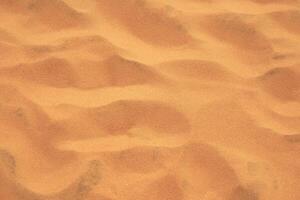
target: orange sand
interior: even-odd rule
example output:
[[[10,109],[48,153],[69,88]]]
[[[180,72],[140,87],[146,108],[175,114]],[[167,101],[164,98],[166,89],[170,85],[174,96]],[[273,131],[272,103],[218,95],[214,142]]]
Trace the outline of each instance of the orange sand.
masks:
[[[0,200],[300,200],[300,0],[79,0],[0,0]]]

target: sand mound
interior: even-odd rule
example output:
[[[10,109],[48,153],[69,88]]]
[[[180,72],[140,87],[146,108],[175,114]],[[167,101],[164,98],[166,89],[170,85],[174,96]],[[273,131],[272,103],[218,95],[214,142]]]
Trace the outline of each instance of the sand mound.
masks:
[[[136,198],[144,200],[148,199],[150,200],[154,200],[158,198],[168,199],[173,200],[183,200],[184,198],[183,192],[178,181],[175,176],[170,175],[166,175],[166,176],[160,178],[147,186],[140,194],[136,194],[133,198]]]
[[[16,171],[16,162],[14,157],[8,151],[1,149],[0,150],[0,173],[6,174],[7,177],[12,176],[14,176]],[[3,173],[4,172],[6,173]]]
[[[175,134],[187,134],[190,130],[188,121],[184,115],[172,107],[159,102],[126,100],[121,100],[98,108],[89,109],[82,112],[70,119],[63,121],[61,125],[70,132],[75,129],[74,136],[77,132],[82,137],[98,136],[111,134],[115,135],[124,134],[128,134],[133,127],[148,127],[156,131],[158,135]],[[82,118],[88,119],[81,123]]]
[[[258,54],[264,53],[264,54],[272,52],[272,47],[269,42],[267,38],[252,25],[246,22],[244,22],[241,16],[235,14],[225,13],[226,14],[211,15],[203,18],[200,23],[200,28],[204,31],[206,31],[214,37],[221,41],[225,42],[232,45],[237,48],[244,51],[254,51]]]
[[[122,87],[135,85],[146,84],[154,84],[162,81],[162,77],[154,70],[148,66],[134,61],[128,60],[116,55],[107,58],[99,62],[83,62],[75,67],[80,77],[80,82],[76,86],[84,89],[104,87]]]
[[[245,0],[241,1],[193,0],[40,0],[0,0],[0,200],[189,200],[300,200],[300,162],[299,158],[300,142],[300,77],[299,0]]]
[[[269,65],[272,59],[274,52],[274,50],[271,42],[267,36],[257,28],[257,25],[250,21],[252,15],[229,13],[217,13],[219,14],[201,15],[199,21],[198,26],[200,31],[207,34],[209,36],[214,38],[219,41],[220,44],[224,45],[224,49],[225,48],[235,56],[238,55],[237,59],[248,65],[256,66],[258,65],[262,68],[260,65]]]
[[[292,143],[299,143],[300,141],[300,134],[297,134],[293,135],[287,135],[286,134],[285,139]]]
[[[37,62],[36,63],[19,65],[11,68],[3,69],[1,73],[5,76],[10,76],[18,79],[25,80],[29,80],[40,84],[44,84],[56,87],[66,87],[74,85],[77,79],[76,74],[69,63],[65,60],[56,58],[50,58],[43,61]]]
[[[82,89],[87,89],[105,87],[113,86],[120,87],[150,83],[160,82],[163,78],[147,66],[134,61],[127,60],[119,56],[111,56],[104,60],[99,62],[90,62],[92,61],[83,62],[73,65],[67,61],[68,60],[52,57],[35,63],[27,64],[21,64],[13,67],[3,68],[0,72],[1,76],[10,77],[19,80],[28,81],[53,87],[63,88],[70,87],[74,87]]]
[[[224,142],[228,143],[237,144],[236,141],[238,141],[246,148],[253,148],[259,144],[265,144],[260,148],[271,150],[273,144],[276,143],[278,149],[286,149],[286,144],[280,135],[275,132],[271,130],[266,129],[257,125],[255,120],[247,111],[243,109],[243,107],[235,103],[231,102],[217,102],[204,106],[199,109],[196,122],[201,128],[197,129],[200,131],[198,136],[201,138],[203,137],[207,139],[212,138],[216,141],[223,143]],[[218,126],[211,122],[211,118],[217,119]],[[210,118],[207,117],[207,113],[210,113]],[[242,131],[243,133],[241,136],[238,131]],[[206,134],[209,129],[210,134]],[[255,150],[260,151],[259,148]]]
[[[60,39],[54,42],[50,45],[41,43],[42,44],[31,44],[19,45],[16,47],[20,51],[26,56],[32,59],[37,60],[47,59],[49,57],[57,57],[66,59],[70,60],[74,60],[74,58],[78,58],[78,51],[80,51],[82,55],[85,55],[86,59],[90,59],[94,60],[105,59],[119,53],[121,50],[115,46],[110,42],[104,38],[98,35],[89,35],[85,36],[77,36]]]
[[[231,168],[222,157],[209,146],[198,143],[192,143],[194,144],[185,145],[180,147],[167,149],[152,150],[150,156],[147,160],[152,160],[153,165],[149,165],[147,161],[145,166],[137,164],[135,166],[143,166],[144,170],[146,166],[152,166],[155,164],[157,170],[166,170],[167,173],[152,179],[150,183],[139,182],[139,187],[136,185],[129,186],[133,188],[129,195],[129,199],[137,198],[142,199],[156,199],[160,197],[163,197],[167,199],[177,199],[192,198],[196,196],[208,197],[212,195],[205,193],[212,184],[215,189],[211,194],[217,196],[229,196],[234,187],[239,184],[235,174]],[[141,148],[135,148],[130,150],[130,152],[137,152],[131,155],[131,163],[143,162],[145,158],[136,156],[136,153],[140,153]],[[123,157],[123,153],[122,152],[119,157],[121,166],[124,161]],[[129,164],[125,163],[123,169],[127,168]],[[198,169],[196,173],[191,173],[194,169]],[[119,173],[121,168],[116,168]],[[167,165],[171,161],[173,165]],[[149,173],[149,171],[143,171],[143,173]],[[222,171],[224,173],[218,173],[218,171]],[[201,179],[201,184],[197,181]],[[136,172],[140,172],[137,168]]]
[[[129,31],[134,35],[140,39],[146,42],[154,45],[169,46],[173,46],[184,45],[191,41],[191,37],[182,25],[174,18],[169,16],[162,9],[152,8],[145,0],[139,1],[131,0],[127,1],[117,0],[108,1],[102,0],[97,0],[99,10],[105,15],[115,20]]]
[[[0,9],[10,12],[15,12],[22,15],[26,16],[27,20],[26,24],[33,23],[37,23],[40,25],[45,26],[50,29],[58,30],[67,28],[80,27],[86,24],[87,20],[85,16],[81,13],[68,6],[64,1],[60,0],[48,1],[50,0],[41,0],[39,1],[33,0],[17,1],[11,0],[4,0],[0,5]]]
[[[287,68],[275,68],[269,71],[259,78],[259,82],[264,90],[274,96],[282,100],[287,101],[299,100],[300,84],[300,74],[292,68],[291,68],[285,67]]]
[[[25,152],[29,153],[32,151],[36,151],[32,158],[26,158],[29,159],[37,159],[39,156],[47,154],[47,165],[50,166],[56,163],[49,163],[54,161],[59,163],[68,162],[73,156],[67,153],[60,153],[52,147],[52,142],[56,135],[55,135],[58,130],[51,118],[46,114],[42,108],[24,96],[15,88],[9,85],[0,85],[0,108],[1,114],[0,119],[0,127],[3,132],[0,139],[3,141],[3,146],[10,145],[14,142]],[[9,149],[16,153],[16,151],[13,145]],[[23,160],[23,157],[18,157],[18,160]],[[12,137],[17,140],[12,141]],[[42,159],[36,161],[40,163]],[[28,146],[34,146],[32,147],[28,149]],[[63,157],[66,160],[62,160]]]
[[[230,195],[229,200],[238,200],[242,199],[247,200],[258,200],[259,198],[257,194],[255,192],[248,189],[243,188],[242,186],[239,186],[235,188],[232,192],[231,197]]]
[[[168,74],[174,74],[178,76],[197,79],[197,80],[202,81],[226,81],[230,82],[235,81],[239,79],[238,76],[234,75],[234,74],[229,72],[224,66],[218,64],[218,63],[202,60],[176,60],[160,64],[160,68],[167,70]]]
[[[118,51],[117,47],[116,47],[103,37],[96,35],[90,35],[88,36],[81,36],[70,38],[65,38],[67,39],[61,41],[54,49],[57,51],[78,51],[78,49],[82,49],[97,55],[101,58],[102,56],[103,58],[114,55]]]
[[[32,129],[38,129],[47,123],[48,118],[47,117],[38,106],[23,96],[18,90],[13,87],[9,85],[0,85],[0,100],[1,108],[0,106],[1,112],[1,124],[6,125],[10,124],[13,128],[20,128],[20,130],[30,131]]]
[[[151,147],[136,147],[130,149],[114,153],[112,153],[109,157],[109,161],[113,167],[112,168],[120,173],[152,173],[161,169],[164,165],[165,160],[165,156],[163,150]]]
[[[280,11],[271,13],[271,17],[284,28],[288,31],[292,33],[299,34],[300,32],[300,11],[298,10],[288,10],[286,11]]]
[[[220,155],[210,147],[202,144],[193,143],[188,145],[181,147],[180,151],[182,152],[179,162],[182,163],[177,169],[179,174],[182,179],[186,181],[196,189],[194,190],[188,190],[186,195],[193,194],[197,196],[204,196],[206,192],[209,188],[214,187],[215,191],[218,195],[224,195],[234,187],[238,182],[236,175],[232,169]],[[190,173],[194,169],[200,169],[195,173]],[[201,183],[197,182],[201,178]],[[219,172],[222,171],[222,173]]]
[[[15,183],[12,177],[8,177],[2,174],[2,170],[0,167],[1,186],[0,193],[0,197],[5,197],[5,198],[9,197],[11,200],[28,199],[47,200],[45,199],[57,200],[61,199],[70,200],[76,198],[81,198],[88,195],[93,188],[98,184],[100,178],[99,163],[98,161],[91,161],[89,167],[86,172],[81,175],[77,180],[68,187],[62,191],[57,194],[45,196],[47,195],[38,194],[29,190],[19,183]]]
[[[162,79],[157,73],[157,72],[149,67],[143,64],[133,61],[127,60],[119,56],[113,56],[100,63],[103,65],[103,69],[107,72],[108,81],[108,85],[113,86],[117,86],[134,85],[148,83],[153,83]]]

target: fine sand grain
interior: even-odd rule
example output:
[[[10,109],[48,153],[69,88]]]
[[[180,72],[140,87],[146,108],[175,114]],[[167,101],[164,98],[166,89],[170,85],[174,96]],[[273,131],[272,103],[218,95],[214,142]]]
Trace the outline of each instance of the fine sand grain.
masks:
[[[300,0],[294,0],[115,0],[0,0],[0,200],[300,200]]]

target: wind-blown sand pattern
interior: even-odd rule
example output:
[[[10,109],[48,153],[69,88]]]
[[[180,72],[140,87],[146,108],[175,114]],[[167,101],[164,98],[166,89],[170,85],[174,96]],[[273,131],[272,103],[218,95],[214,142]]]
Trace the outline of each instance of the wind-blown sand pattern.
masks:
[[[300,0],[168,0],[164,1],[154,0],[0,0],[0,200],[300,200]]]

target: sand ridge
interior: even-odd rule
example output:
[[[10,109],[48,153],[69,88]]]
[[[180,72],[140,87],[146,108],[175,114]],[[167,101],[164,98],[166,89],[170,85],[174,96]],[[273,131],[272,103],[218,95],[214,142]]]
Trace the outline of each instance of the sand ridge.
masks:
[[[300,67],[300,37],[300,0],[170,0],[164,1],[150,0],[0,0],[0,123],[0,199],[11,200],[211,200],[300,200],[300,195]]]

